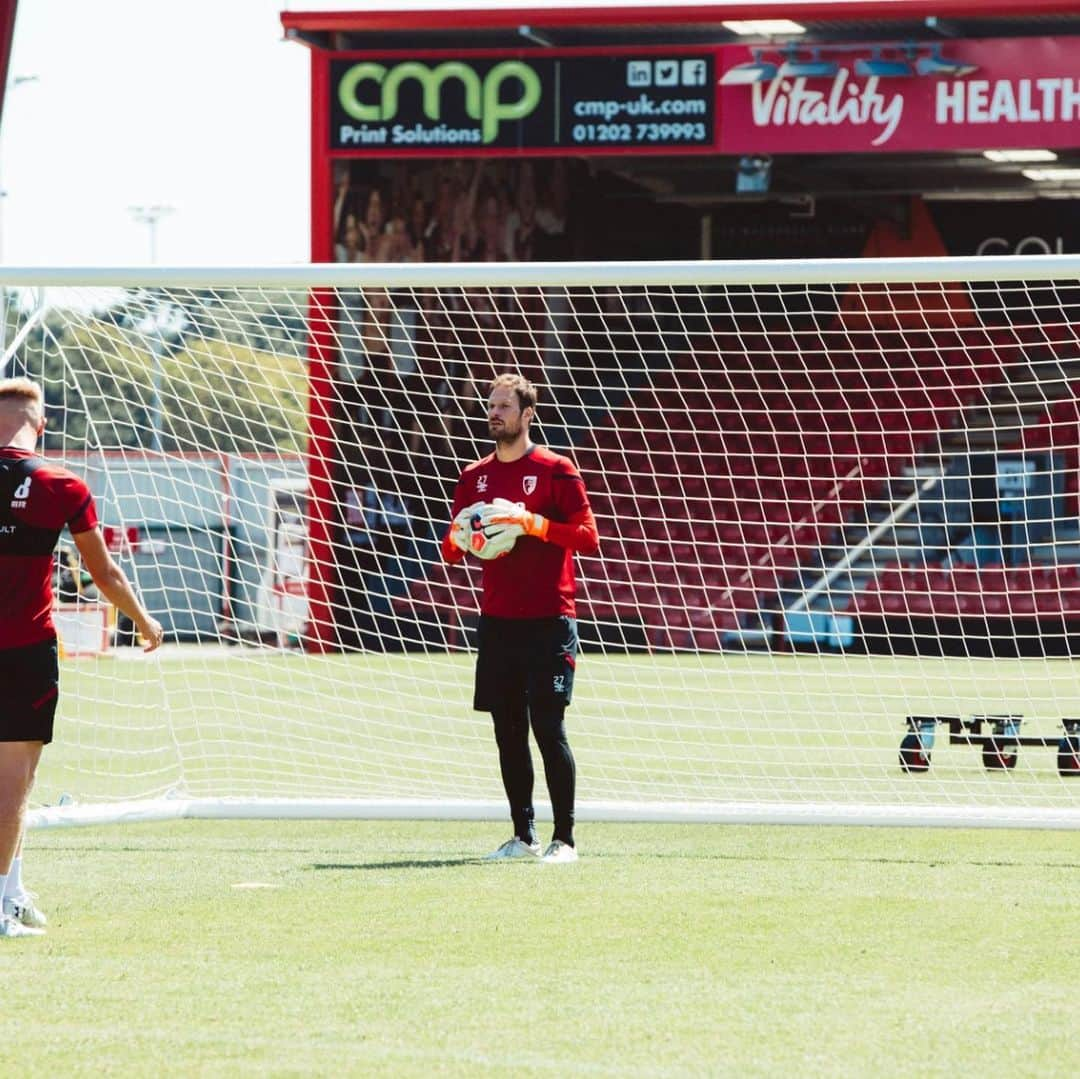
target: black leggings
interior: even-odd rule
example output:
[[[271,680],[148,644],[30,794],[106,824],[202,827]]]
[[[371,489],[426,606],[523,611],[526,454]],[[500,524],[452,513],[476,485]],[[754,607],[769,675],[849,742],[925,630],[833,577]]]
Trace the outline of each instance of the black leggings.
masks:
[[[524,704],[499,709],[492,713],[503,785],[508,799],[516,835],[526,840],[533,835],[533,801],[534,771],[528,738],[530,724],[544,763],[545,774],[554,817],[554,838],[573,845],[574,806],[576,773],[575,762],[566,735],[564,723],[565,704],[560,699],[549,699],[542,704],[529,706]]]

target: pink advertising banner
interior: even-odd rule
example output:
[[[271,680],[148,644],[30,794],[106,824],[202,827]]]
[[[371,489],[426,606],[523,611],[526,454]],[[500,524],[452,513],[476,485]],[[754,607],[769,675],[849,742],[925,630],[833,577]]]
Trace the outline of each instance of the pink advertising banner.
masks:
[[[728,46],[720,48],[718,87],[718,152],[736,154],[897,152],[1080,147],[1080,37],[947,41],[928,44],[854,47],[849,45],[800,48],[795,51]]]

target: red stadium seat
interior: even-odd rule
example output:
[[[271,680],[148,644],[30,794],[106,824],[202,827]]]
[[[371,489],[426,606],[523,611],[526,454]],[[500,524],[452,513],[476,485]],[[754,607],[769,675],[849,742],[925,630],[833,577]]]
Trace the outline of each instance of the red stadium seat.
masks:
[[[1080,614],[1080,577],[1078,573],[1079,567],[1075,565],[1061,565],[1059,569],[1059,586],[1062,610],[1065,615],[1071,616]]]
[[[1010,613],[1015,617],[1022,617],[1031,618],[1035,613],[1036,609],[1034,577],[1030,566],[1010,568],[1006,574],[1006,578],[1008,589],[1007,595]]]
[[[593,498],[619,545],[605,538],[604,559],[631,562],[619,568],[624,577],[674,585],[677,581],[711,584],[732,579],[735,561],[743,562],[747,588],[771,589],[811,551],[832,539],[835,526],[948,424],[971,390],[996,373],[1019,337],[1010,330],[991,338],[977,327],[957,329],[860,328],[856,323],[811,334],[756,314],[738,333],[721,330],[697,334],[695,356],[675,356],[670,372],[653,372],[653,387],[631,392],[629,403],[593,432],[593,448],[584,448],[578,461],[606,479]],[[1054,334],[1031,322],[1021,333],[1028,348],[1048,348],[1051,339],[1077,343],[1074,328],[1059,324]],[[986,589],[958,582],[957,609],[977,612],[989,606]],[[930,606],[931,582],[906,582],[902,591],[906,605],[918,611]],[[885,578],[877,583],[884,603],[889,603]],[[758,562],[769,568],[755,573],[748,566]]]
[[[677,609],[666,609],[660,608],[651,619],[647,620],[649,643],[655,648],[663,650],[680,650],[692,648],[693,643],[688,617],[685,611]]]

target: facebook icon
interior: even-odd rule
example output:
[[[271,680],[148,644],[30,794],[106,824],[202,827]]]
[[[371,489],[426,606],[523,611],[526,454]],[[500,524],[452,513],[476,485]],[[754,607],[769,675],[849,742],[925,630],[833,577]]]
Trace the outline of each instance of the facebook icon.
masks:
[[[706,82],[706,62],[701,59],[683,60],[681,74],[681,85],[686,86],[704,86]]]

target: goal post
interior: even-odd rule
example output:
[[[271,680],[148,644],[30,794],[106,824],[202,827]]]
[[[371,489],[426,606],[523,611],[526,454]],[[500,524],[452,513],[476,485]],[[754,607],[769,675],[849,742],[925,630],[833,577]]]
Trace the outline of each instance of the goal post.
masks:
[[[38,823],[187,815],[506,817],[489,719],[470,711],[476,568],[442,566],[436,552],[459,469],[490,450],[484,419],[487,381],[504,370],[521,370],[540,387],[536,436],[577,461],[599,518],[601,552],[577,561],[583,655],[569,724],[578,761],[580,818],[1075,827],[1080,821],[1080,640],[1080,257],[738,262],[365,265],[249,268],[0,269],[10,302],[1,371],[42,381],[50,421],[41,452],[87,476],[105,526],[126,540],[117,554],[168,633],[161,653],[143,659],[118,624],[104,653],[64,665],[56,741],[43,757],[36,793]]]

